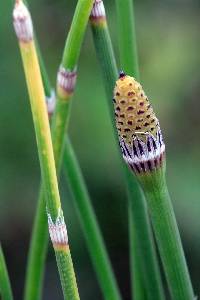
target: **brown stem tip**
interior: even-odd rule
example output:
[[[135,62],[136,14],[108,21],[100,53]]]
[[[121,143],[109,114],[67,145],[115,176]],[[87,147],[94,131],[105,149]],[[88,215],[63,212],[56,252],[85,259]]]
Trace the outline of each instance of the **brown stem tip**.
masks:
[[[95,0],[93,6],[92,11],[91,9],[90,20],[95,23],[96,23],[100,22],[105,21],[106,15],[104,5],[102,0]]]
[[[15,6],[13,12],[13,23],[16,34],[19,41],[22,42],[26,43],[30,42],[33,38],[33,27],[31,17],[29,12],[27,8],[21,0],[17,0],[19,1],[16,1]]]

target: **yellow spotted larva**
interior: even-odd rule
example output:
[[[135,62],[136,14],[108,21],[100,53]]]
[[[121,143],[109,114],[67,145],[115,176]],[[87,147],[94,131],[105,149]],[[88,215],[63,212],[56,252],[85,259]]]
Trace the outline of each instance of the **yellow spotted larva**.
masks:
[[[115,85],[113,99],[115,111],[116,126],[118,131],[120,145],[124,159],[135,173],[142,173],[156,169],[162,165],[165,149],[159,122],[148,99],[143,90],[141,85],[132,77],[128,76],[121,72],[118,80],[117,80]]]
[[[128,76],[121,72],[120,78],[116,81],[116,85],[114,89],[114,93],[113,98],[115,110],[116,125],[118,130],[119,135],[129,144],[133,143],[132,142],[132,138],[134,134],[138,136],[142,139],[142,134],[148,132],[155,136],[157,131],[158,121],[154,113],[151,105],[143,90],[141,85],[132,77]]]

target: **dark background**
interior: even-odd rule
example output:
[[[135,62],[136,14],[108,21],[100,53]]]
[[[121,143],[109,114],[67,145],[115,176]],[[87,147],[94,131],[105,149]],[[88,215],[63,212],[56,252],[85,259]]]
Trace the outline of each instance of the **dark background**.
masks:
[[[196,0],[157,1],[136,1],[136,24],[141,76],[141,80],[147,94],[151,100],[160,120],[167,148],[167,173],[169,189],[171,194],[196,294],[200,295],[199,275],[200,257],[199,253],[200,243],[200,133],[200,120],[199,116],[200,106],[200,3]],[[0,237],[5,254],[16,299],[21,299],[22,295],[28,247],[33,219],[35,212],[40,179],[39,165],[31,114],[18,46],[12,25],[12,12],[13,2],[9,0],[0,2]],[[74,98],[69,132],[83,172],[123,294],[125,299],[130,299],[129,288],[127,213],[126,197],[116,145],[113,137],[103,85],[94,49],[90,28],[88,28],[80,58],[78,83]],[[76,1],[35,0],[29,3],[35,27],[52,83],[56,82],[56,73],[61,57],[65,39],[70,25]],[[102,299],[100,291],[88,255],[71,196],[65,181],[61,180],[61,195],[67,222],[72,254],[82,299]],[[62,295],[53,252],[49,246],[44,291],[44,299],[62,299]],[[112,40],[118,57],[115,2],[106,0],[105,3]]]

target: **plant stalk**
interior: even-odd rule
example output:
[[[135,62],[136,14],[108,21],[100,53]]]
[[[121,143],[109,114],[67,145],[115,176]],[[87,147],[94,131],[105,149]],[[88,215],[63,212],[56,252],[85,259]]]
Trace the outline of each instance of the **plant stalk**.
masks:
[[[13,298],[11,286],[9,277],[3,252],[1,245],[0,246],[0,295],[2,300],[13,300]]]
[[[136,266],[131,272],[132,276],[131,283],[135,282],[135,284],[138,288],[132,287],[132,294],[139,300],[140,295],[143,295],[143,284],[138,285],[138,279],[136,283],[134,278],[144,278],[146,290],[148,294],[149,299],[160,299],[164,300],[164,295],[160,277],[160,273],[156,259],[154,245],[148,216],[143,196],[135,178],[133,176],[122,161],[124,172],[124,176],[127,188],[129,203],[129,207],[135,207],[128,214],[133,216],[129,224],[134,224],[135,228],[132,232],[136,233],[132,236],[133,241],[130,242],[131,266]],[[118,144],[118,138],[116,132],[112,101],[113,89],[116,80],[118,76],[117,67],[106,20],[106,15],[102,13],[102,18],[95,18],[91,16],[91,26],[97,55],[100,65],[104,84],[107,95],[109,109],[117,144]],[[139,249],[141,260],[140,264],[134,262],[138,259],[138,255],[134,256],[136,252],[132,252],[133,246]],[[138,68],[131,66],[133,72],[138,74]],[[138,290],[141,286],[141,291]],[[137,63],[133,66],[137,66]],[[142,270],[140,269],[142,265]]]
[[[137,176],[143,188],[149,207],[155,234],[161,258],[172,298],[176,300],[193,300],[195,299],[191,282],[186,262],[179,232],[175,216],[168,191],[166,183],[164,167],[148,174]]]
[[[79,210],[79,213],[86,240],[99,281],[100,286],[105,297],[105,299],[121,299],[119,292],[111,267],[109,260],[98,225],[95,214],[94,214],[86,188],[84,186],[84,182],[76,161],[75,170],[73,170],[73,163],[72,166],[72,172],[76,178],[82,180],[80,183],[80,188],[83,192],[82,202],[82,206],[86,205],[84,210]],[[42,278],[44,262],[45,258],[48,239],[46,220],[44,212],[44,196],[43,191],[41,191],[35,220],[29,256],[29,260],[27,272],[25,299],[39,299],[41,292],[41,286],[37,289],[33,288],[33,282],[35,286],[40,282],[38,278]],[[84,35],[84,30],[79,30],[79,42],[77,39],[76,29],[81,17],[82,26],[85,26],[85,22],[88,17],[89,6],[85,1],[85,7],[82,0],[82,4],[78,6],[75,13],[76,17],[73,21],[74,26],[71,27],[71,30],[68,36],[61,65],[64,65],[68,70],[70,66],[74,70],[76,63],[75,58],[78,59],[78,54],[80,51],[80,44],[82,37],[80,34]],[[63,101],[63,96],[62,89],[59,96],[60,89],[58,87],[58,96],[56,110],[53,122],[52,136],[54,148],[54,152],[58,174],[60,169],[63,139],[66,129],[67,116],[69,115],[69,101]],[[40,55],[40,65],[42,74],[48,84],[44,84],[45,92],[46,96],[50,96],[51,90],[43,61],[41,65],[42,58]],[[71,144],[69,148],[65,148],[65,152],[71,155],[75,158]],[[75,197],[75,203],[80,203],[78,196],[80,195],[74,191]],[[38,248],[38,241],[42,235],[44,237],[43,244],[42,242]],[[72,42],[77,54],[72,53]],[[94,236],[90,232],[95,232],[97,236],[95,240]],[[95,254],[94,248],[98,249],[98,255]],[[84,19],[81,13],[82,9],[84,9]],[[89,215],[89,218],[84,218],[84,214]],[[39,258],[39,268],[35,265],[37,264]],[[92,247],[93,239],[95,243],[94,247]],[[91,227],[89,231],[87,230],[88,226]],[[79,204],[75,205],[79,208]],[[97,256],[98,256],[98,261],[96,261]],[[39,255],[40,252],[43,255]]]
[[[137,43],[135,25],[134,4],[134,0],[123,0],[125,1],[116,0],[117,18],[117,24],[120,55],[121,70],[128,74],[132,74],[137,79],[139,79],[139,69],[137,49]]]
[[[33,37],[33,28],[30,14],[23,2],[19,0],[16,2],[13,14],[14,25],[19,44],[26,80],[30,101],[36,137],[40,164],[42,178],[46,199],[46,206],[48,219],[49,231],[54,249],[62,287],[64,299],[77,300],[79,299],[79,295],[69,247],[66,227],[62,211],[58,186],[55,163],[53,153],[53,149],[47,111],[45,103],[45,97],[42,80],[40,72],[39,64]]]
[[[104,298],[108,300],[116,300],[121,299],[119,291],[117,286],[116,281],[113,275],[112,269],[106,250],[98,224],[96,218],[95,213],[92,207],[90,199],[80,168],[73,149],[71,144],[69,138],[67,138],[65,144],[63,160],[63,170],[70,188],[74,197],[74,204],[78,214],[79,218],[85,237],[86,242],[97,276]]]

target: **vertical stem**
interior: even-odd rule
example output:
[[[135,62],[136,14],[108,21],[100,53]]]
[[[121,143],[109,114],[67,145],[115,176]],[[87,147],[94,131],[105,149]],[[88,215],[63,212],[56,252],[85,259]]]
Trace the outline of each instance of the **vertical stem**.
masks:
[[[46,196],[46,202],[48,214],[48,217],[51,221],[49,229],[51,234],[51,228],[58,236],[57,240],[51,236],[55,252],[62,285],[64,298],[78,300],[79,298],[73,266],[71,259],[70,252],[67,240],[60,240],[59,233],[60,232],[58,220],[61,220],[62,226],[65,226],[64,220],[62,215],[60,199],[58,188],[53,155],[53,149],[51,141],[50,131],[45,102],[45,98],[42,84],[42,80],[40,76],[38,63],[36,53],[34,46],[32,42],[25,46],[21,44],[21,51],[30,98],[35,129],[41,168],[42,178],[44,184],[44,188]],[[32,78],[38,79],[33,82]],[[65,236],[65,231],[63,231],[63,235]]]
[[[0,295],[2,300],[13,300],[13,298],[11,286],[7,269],[4,257],[3,252],[1,245],[0,246]]]
[[[136,184],[136,179],[127,168],[127,176],[128,184],[127,182],[129,197],[129,212],[130,216],[133,227],[133,234],[131,238],[134,240],[130,242],[130,250],[131,248],[131,243],[133,243],[139,254],[138,256],[136,250],[134,254],[131,258],[130,264],[132,265],[132,279],[133,283],[132,292],[134,295],[135,299],[140,299],[140,293],[142,296],[144,287],[143,286],[144,283],[146,287],[146,292],[148,299],[158,299],[162,300],[165,299],[164,293],[161,281],[160,272],[158,264],[156,257],[156,253],[154,245],[152,233],[151,226],[148,214],[144,197],[142,193],[138,184]],[[139,262],[135,266],[134,262],[139,258]],[[137,278],[143,281],[138,285]],[[139,287],[142,289],[142,291],[139,290]],[[135,286],[138,287],[137,289],[135,289]]]
[[[108,300],[120,300],[121,298],[113,273],[112,269],[106,250],[98,224],[96,218],[95,213],[92,207],[88,192],[86,188],[84,180],[70,141],[66,138],[65,149],[64,147],[63,166],[64,172],[74,197],[74,203],[78,213],[79,217],[83,230],[85,236],[86,242],[97,276],[104,298]]]
[[[135,260],[131,259],[130,262],[131,284],[131,287],[135,286],[133,290],[133,288],[131,289],[131,293],[132,299],[136,299],[145,300],[146,295],[145,290],[143,287],[144,277],[141,271],[141,267],[140,262],[141,264],[141,259],[138,247],[136,243],[135,242],[136,238],[133,238],[133,236],[137,237],[136,236],[135,230],[134,232],[135,227],[133,223],[132,213],[132,209],[130,201],[128,203],[129,207],[128,208],[128,212],[130,215],[128,219],[129,224],[129,238],[130,246],[129,244],[130,249],[130,253],[133,253],[132,257]]]
[[[138,247],[142,258],[140,264],[135,265],[135,262],[138,258],[138,254],[135,258],[134,254],[137,252],[130,252],[131,258],[131,265],[135,266],[131,273],[133,276],[131,283],[137,278],[146,278],[145,284],[149,299],[164,299],[161,281],[158,267],[154,251],[153,241],[148,216],[144,199],[136,180],[126,167],[123,161],[124,175],[127,187],[129,202],[129,207],[133,207],[133,200],[135,209],[129,210],[129,216],[132,215],[132,219],[129,224],[134,224],[135,228],[133,231],[136,234],[132,236],[133,240],[130,245],[132,251],[132,246]],[[109,108],[117,143],[118,143],[118,139],[116,133],[114,118],[112,99],[113,89],[116,80],[118,76],[117,68],[111,41],[107,25],[103,4],[101,1],[100,7],[97,10],[103,14],[96,16],[91,14],[91,24],[95,46],[102,73],[108,101]],[[139,291],[139,287],[144,288],[136,282],[138,289],[137,299],[141,299],[138,296],[143,294],[143,290]],[[131,64],[132,71],[138,74],[137,62],[133,67]],[[129,52],[130,61],[127,66],[132,63],[133,59]],[[130,46],[127,45],[127,53]],[[120,0],[119,0],[121,4],[125,2]],[[127,31],[123,33],[127,36]],[[135,288],[131,292],[135,294],[134,290]],[[136,222],[140,219],[140,223]],[[149,268],[145,268],[148,264]],[[142,270],[138,269],[142,266]],[[120,46],[125,47],[125,44]],[[136,52],[133,53],[136,57]],[[143,277],[142,273],[146,275]]]
[[[138,63],[137,46],[135,26],[134,8],[133,1],[135,0],[116,0],[117,15],[118,31],[119,46],[121,67],[125,73],[129,74],[133,74],[136,78],[137,79],[139,79],[139,68]]]
[[[179,233],[176,220],[165,180],[165,175],[164,168],[139,177],[141,183],[148,202],[155,234],[158,246],[163,264],[168,283],[172,298],[176,300],[193,300],[195,299],[189,274]]]
[[[42,186],[40,194],[34,225],[28,262],[25,292],[25,300],[32,300],[39,299],[41,294],[41,289],[42,279],[48,239],[47,232],[46,220],[44,212],[44,191]],[[81,1],[78,2],[71,28],[67,39],[62,61],[61,66],[66,70],[75,70],[77,62],[84,33],[91,9],[92,1]],[[69,101],[73,95],[72,90],[68,91],[64,90],[58,85],[57,92],[57,102],[56,111],[53,118],[52,135],[55,159],[58,173],[62,158],[63,144],[63,139],[66,131],[69,112]],[[118,289],[115,282],[109,262],[108,261],[107,266],[108,278],[110,275],[110,282],[105,283],[106,279],[104,279],[104,283],[100,283],[105,295],[105,288],[109,285],[110,292],[109,295],[113,294],[112,299],[118,299],[120,298]],[[104,252],[104,245],[100,243],[102,239],[99,239],[99,252],[102,252],[102,255],[105,254],[105,260],[109,260]],[[50,92],[48,89],[48,83],[43,86],[47,88],[46,93],[47,97]],[[100,272],[100,266],[96,263],[97,273]],[[100,260],[104,260],[103,256]]]
[[[45,97],[36,49],[34,42],[32,20],[28,10],[21,0],[17,0],[13,13],[13,20],[14,26],[18,40],[23,64],[30,101],[36,138],[40,164],[42,178],[46,200],[46,206],[48,219],[49,231],[56,257],[58,269],[60,276],[64,299],[79,300],[79,296],[73,265],[71,258],[66,227],[62,211],[59,192],[52,144],[49,123],[45,101]]]

